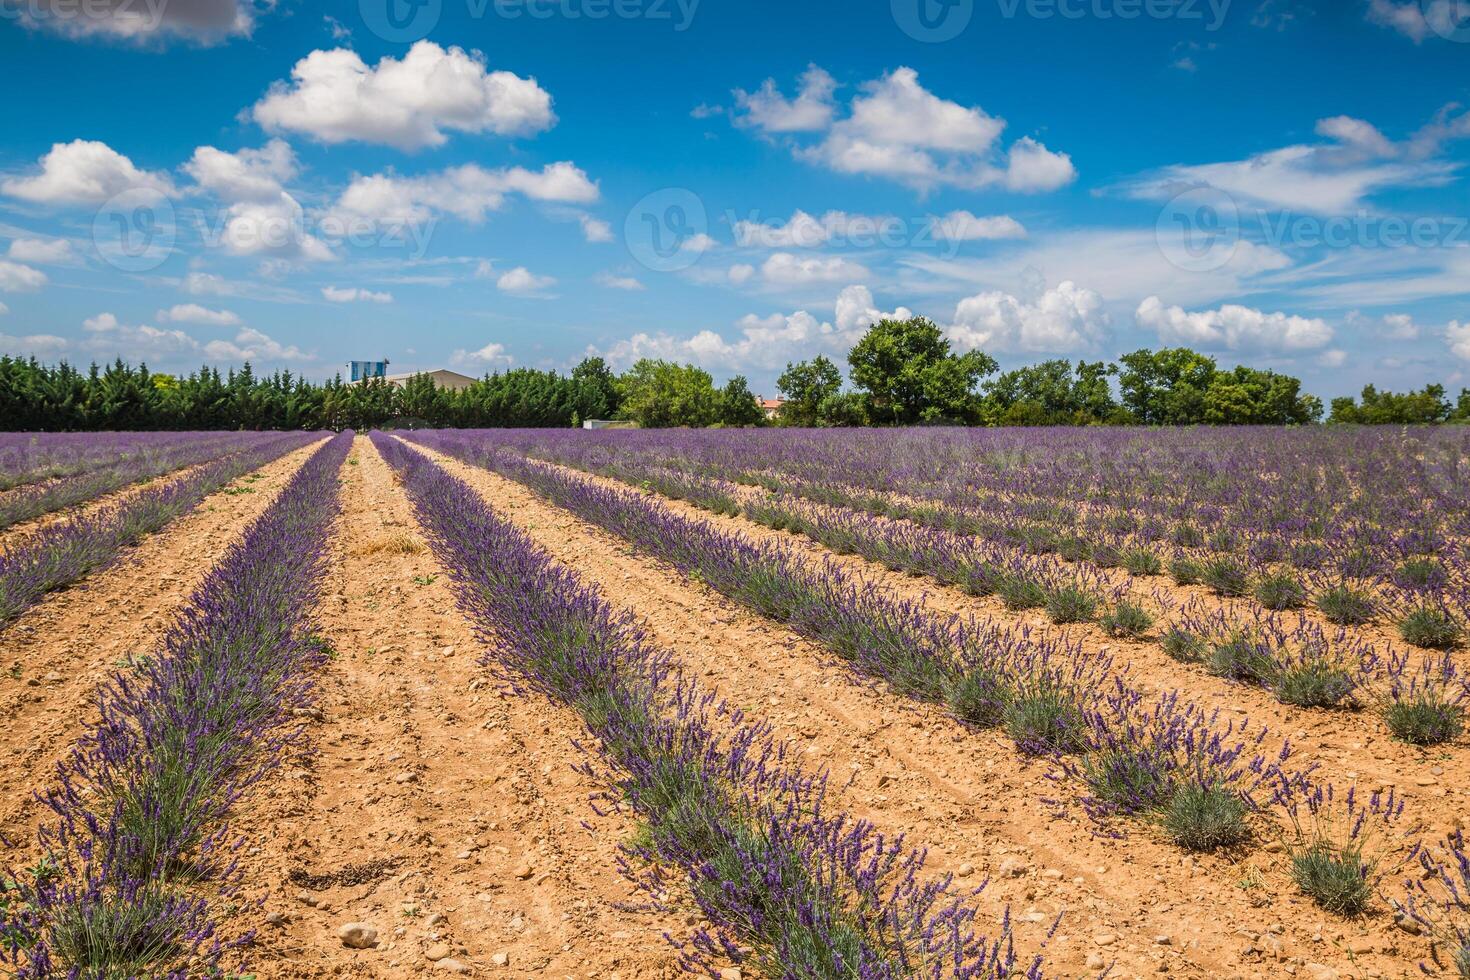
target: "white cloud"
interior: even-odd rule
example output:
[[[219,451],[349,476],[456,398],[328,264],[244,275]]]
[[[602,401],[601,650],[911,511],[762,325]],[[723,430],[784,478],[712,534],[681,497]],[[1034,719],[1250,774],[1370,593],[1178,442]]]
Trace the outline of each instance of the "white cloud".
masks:
[[[13,292],[27,292],[39,289],[48,282],[48,277],[42,272],[31,267],[0,259],[0,291]]]
[[[922,87],[914,69],[903,66],[862,86],[862,93],[852,100],[847,116],[832,123],[821,143],[795,148],[797,156],[841,173],[886,177],[926,192],[942,185],[973,189],[999,185],[1024,194],[1052,190],[1074,181],[1076,172],[1068,155],[1051,151],[1031,137],[1023,137],[1002,154],[999,143],[1006,122],[980,109],[940,98]]]
[[[1344,366],[1348,360],[1347,352],[1340,349],[1330,349],[1322,351],[1315,360],[1320,366],[1330,368],[1339,368]]]
[[[1370,22],[1390,28],[1419,43],[1436,34],[1447,38],[1453,36],[1459,27],[1462,17],[1458,0],[1371,0],[1366,17]]]
[[[518,295],[535,295],[554,285],[557,280],[552,277],[533,274],[524,266],[513,269],[501,275],[497,281],[497,288],[501,291]]]
[[[1346,116],[1328,117],[1317,122],[1315,131],[1330,142],[1293,145],[1260,153],[1242,160],[1195,165],[1173,165],[1124,185],[1124,191],[1137,198],[1166,200],[1194,187],[1211,187],[1224,192],[1239,203],[1283,210],[1334,215],[1366,209],[1366,200],[1381,190],[1399,187],[1436,186],[1451,180],[1459,165],[1433,158],[1448,141],[1470,136],[1470,112],[1454,117],[1452,105],[1403,143],[1394,143],[1368,121]]]
[[[727,273],[728,278],[730,282],[737,285],[741,285],[749,281],[756,274],[756,270],[753,265],[742,263],[731,266]]]
[[[978,217],[965,210],[957,210],[935,220],[932,225],[934,236],[940,239],[954,241],[1026,238],[1026,230],[1019,222],[1008,216],[998,216]]]
[[[767,134],[822,131],[831,124],[834,111],[833,94],[837,85],[832,77],[821,68],[811,64],[801,78],[800,89],[796,98],[789,100],[782,95],[773,79],[767,79],[756,93],[748,93],[740,89],[734,92],[738,111],[734,116],[737,125],[749,126]]]
[[[1463,323],[1452,321],[1447,326],[1445,332],[1446,339],[1452,354],[1462,360],[1470,361],[1470,321]]]
[[[716,250],[720,244],[710,235],[701,232],[691,235],[682,242],[679,247],[681,251],[702,254],[707,251]]]
[[[294,152],[284,140],[275,139],[258,149],[245,149],[233,154],[210,146],[197,147],[190,160],[182,168],[196,183],[198,187],[227,201],[273,201],[283,192],[285,183],[297,176],[298,166]]]
[[[615,240],[611,225],[605,221],[586,214],[580,214],[579,219],[585,240],[590,243],[609,243]]]
[[[753,368],[776,369],[789,361],[824,353],[838,355],[847,350],[870,325],[885,317],[907,318],[913,315],[903,307],[893,313],[884,313],[876,308],[870,291],[862,285],[845,287],[835,303],[835,322],[822,321],[803,309],[790,314],[775,313],[767,316],[747,315],[734,322],[739,334],[729,339],[714,330],[703,330],[688,338],[641,332],[614,345],[604,356],[617,367],[625,367],[642,358],[655,358],[690,362],[710,368],[744,370]]]
[[[241,318],[230,310],[212,310],[197,304],[178,304],[169,309],[162,309],[157,312],[157,319],[162,322],[175,322],[222,327],[241,325]]]
[[[62,354],[70,348],[69,341],[59,336],[43,334],[16,336],[0,333],[0,352],[13,356],[49,358]]]
[[[202,349],[204,356],[215,360],[267,362],[294,361],[311,361],[315,358],[293,345],[283,345],[260,331],[250,328],[244,328],[237,333],[232,341],[214,340],[205,344]]]
[[[839,257],[826,258],[800,257],[789,253],[779,252],[770,256],[761,267],[761,274],[765,282],[779,286],[800,286],[814,283],[833,282],[867,277],[868,272],[863,266]]]
[[[332,286],[322,288],[322,296],[331,303],[345,303],[364,302],[378,304],[390,304],[394,302],[394,298],[390,292],[376,292],[359,288],[340,288]]]
[[[103,38],[145,45],[176,38],[204,45],[216,44],[232,37],[249,36],[254,26],[257,4],[252,0],[94,0],[84,6],[65,0],[30,0],[24,5],[6,2],[1,7],[13,6],[21,11],[20,22],[27,26],[47,29],[70,38]],[[274,2],[262,5],[268,10],[274,7]]]
[[[490,260],[482,259],[477,264],[474,274],[475,279],[489,279],[495,277],[494,263]]]
[[[486,212],[500,209],[507,194],[518,193],[535,200],[587,204],[598,199],[599,189],[580,168],[569,162],[557,162],[534,171],[519,167],[491,171],[473,163],[418,177],[405,178],[387,174],[358,177],[345,189],[332,211],[341,220],[364,219],[386,225],[407,226],[427,223],[440,213],[448,213],[470,222],[483,221]]]
[[[158,328],[148,325],[127,325],[111,313],[102,313],[83,322],[83,329],[88,338],[83,345],[89,352],[110,357],[120,356],[130,360],[184,364],[186,358],[202,357],[216,361],[242,362],[248,360],[258,362],[310,361],[315,358],[293,345],[284,345],[258,330],[246,327],[239,330],[232,340],[213,340],[203,345],[183,330]]]
[[[175,190],[166,175],[141,170],[127,157],[118,153],[102,142],[77,139],[69,144],[58,143],[39,161],[40,173],[29,177],[11,178],[0,183],[0,189],[7,195],[37,203],[56,205],[98,205],[121,193],[134,190],[161,197],[170,196]]]
[[[507,354],[503,345],[498,343],[491,343],[475,351],[469,351],[461,349],[455,350],[451,356],[451,363],[457,366],[489,368],[509,367],[514,363],[513,358]]]
[[[71,242],[64,239],[43,240],[39,239],[19,238],[11,241],[7,254],[10,259],[20,262],[27,262],[39,264],[62,264],[71,261],[74,257]]]
[[[609,288],[630,291],[641,291],[646,288],[638,279],[631,277],[614,275],[610,273],[601,273],[595,278],[598,283]]]
[[[8,306],[2,302],[0,302],[0,315],[7,315],[10,311]]]
[[[1054,288],[1046,291],[1031,303],[1008,293],[992,291],[965,298],[957,304],[953,325],[945,332],[959,348],[966,350],[981,349],[998,352],[1064,353],[1094,348],[1106,337],[1109,321],[1100,294],[1065,280]]]
[[[784,248],[794,247],[813,248],[826,244],[832,236],[832,226],[828,221],[820,220],[798,209],[783,225],[775,225],[749,220],[738,221],[733,228],[736,244],[743,247]],[[828,218],[836,216],[840,212],[829,212]]]
[[[443,145],[448,140],[445,130],[511,136],[533,134],[551,128],[555,122],[550,95],[533,80],[507,71],[488,71],[482,56],[456,47],[445,49],[429,41],[420,41],[400,60],[386,56],[372,68],[349,49],[317,50],[293,66],[291,82],[277,82],[253,110],[253,118],[267,129],[300,132],[326,143],[358,141],[412,150]]]
[[[1138,308],[1134,317],[1139,326],[1156,331],[1162,343],[1196,346],[1211,350],[1253,350],[1271,352],[1299,351],[1325,347],[1333,338],[1335,332],[1324,320],[1262,311],[1235,304],[1227,304],[1217,309],[1190,313],[1178,306],[1165,307],[1159,297],[1148,297]]]

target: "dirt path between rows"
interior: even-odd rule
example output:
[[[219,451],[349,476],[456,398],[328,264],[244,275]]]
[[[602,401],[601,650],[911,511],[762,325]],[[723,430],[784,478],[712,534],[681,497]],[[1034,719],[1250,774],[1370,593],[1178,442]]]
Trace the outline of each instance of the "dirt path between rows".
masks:
[[[90,715],[94,690],[131,656],[152,654],[179,608],[249,524],[270,505],[295,471],[322,445],[318,442],[286,455],[237,480],[234,486],[251,488],[249,493],[216,492],[204,498],[200,505],[126,551],[118,563],[63,590],[49,594],[0,633],[0,718],[5,719],[0,745],[0,833],[17,842],[29,839],[41,809],[31,796],[50,782],[57,762],[68,752]]]
[[[995,597],[975,597],[925,578],[896,572],[856,555],[843,556],[804,536],[770,529],[745,518],[720,517],[686,503],[651,493],[650,497],[672,512],[757,541],[775,541],[816,564],[829,560],[900,598],[921,599],[935,612],[986,619],[1027,629],[1036,636],[1061,635],[1081,642],[1085,650],[1110,653],[1120,669],[1126,668],[1138,689],[1159,693],[1178,691],[1208,709],[1223,707],[1226,720],[1248,719],[1253,725],[1264,725],[1276,736],[1268,740],[1279,749],[1282,738],[1291,740],[1295,763],[1302,768],[1317,762],[1321,779],[1371,792],[1390,787],[1409,797],[1414,818],[1424,824],[1427,835],[1441,836],[1470,822],[1470,735],[1462,736],[1456,743],[1423,749],[1393,739],[1376,710],[1342,711],[1289,707],[1258,686],[1236,683],[1211,675],[1201,666],[1180,664],[1167,656],[1157,642],[1110,639],[1092,624],[1056,626],[1039,610],[1013,612]],[[628,484],[564,467],[565,472],[627,493]],[[1199,590],[1204,601],[1220,604]]]
[[[445,571],[425,547],[406,495],[370,442],[359,436],[343,472],[344,510],[332,538],[332,564],[315,619],[335,653],[321,679],[321,717],[308,723],[309,751],[291,760],[255,791],[235,823],[252,845],[241,861],[248,889],[270,892],[262,909],[243,925],[261,930],[249,967],[261,978],[398,977],[457,972],[510,977],[673,978],[675,954],[661,935],[688,931],[669,916],[626,910],[638,898],[616,869],[617,845],[632,829],[625,817],[596,815],[588,801],[598,787],[571,768],[582,758],[571,741],[584,735],[574,717],[533,694],[502,692],[479,663],[482,648],[457,606]],[[347,923],[367,923],[377,931],[374,947],[347,949],[338,932]]]
[[[616,604],[634,609],[659,643],[672,650],[696,674],[802,747],[811,766],[830,770],[836,799],[850,812],[930,849],[930,871],[954,871],[965,886],[993,878],[980,904],[997,918],[1007,904],[1017,919],[1018,947],[1035,951],[1058,913],[1064,918],[1047,951],[1051,974],[1077,976],[1115,961],[1114,977],[1398,976],[1408,974],[1421,951],[1417,940],[1394,931],[1383,915],[1367,923],[1336,920],[1317,909],[1291,885],[1276,854],[1259,852],[1239,863],[1223,857],[1189,858],[1137,825],[1129,825],[1125,842],[1097,837],[1076,804],[1061,813],[1045,799],[1068,794],[1048,779],[1048,764],[1023,765],[1007,739],[993,732],[969,733],[946,715],[849,678],[841,665],[814,645],[698,585],[508,480],[430,451],[431,457],[471,485],[553,554],[600,587]]]

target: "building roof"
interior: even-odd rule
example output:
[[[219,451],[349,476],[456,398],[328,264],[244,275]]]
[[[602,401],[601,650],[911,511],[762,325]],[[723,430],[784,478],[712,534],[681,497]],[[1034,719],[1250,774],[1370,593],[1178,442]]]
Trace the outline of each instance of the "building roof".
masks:
[[[395,385],[403,385],[412,378],[421,374],[429,375],[438,386],[457,390],[465,388],[475,383],[477,379],[446,369],[433,369],[385,376],[382,380]]]

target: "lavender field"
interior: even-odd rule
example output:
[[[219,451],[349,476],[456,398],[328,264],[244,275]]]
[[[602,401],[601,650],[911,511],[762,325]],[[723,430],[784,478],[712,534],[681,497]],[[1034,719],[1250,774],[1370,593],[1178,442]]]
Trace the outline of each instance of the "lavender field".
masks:
[[[1470,802],[1469,683],[1459,663],[1470,622],[1470,432],[1445,429],[426,431],[0,438],[0,630],[15,768],[3,777],[8,875],[0,888],[0,960],[15,977],[414,975],[425,972],[901,978],[1140,975],[1470,976],[1470,859],[1461,835]],[[131,646],[122,665],[90,653],[116,632]]]

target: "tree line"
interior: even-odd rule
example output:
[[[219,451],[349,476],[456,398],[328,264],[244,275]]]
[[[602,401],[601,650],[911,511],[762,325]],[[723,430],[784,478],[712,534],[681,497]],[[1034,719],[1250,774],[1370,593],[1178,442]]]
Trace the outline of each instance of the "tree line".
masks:
[[[957,353],[934,322],[919,317],[876,322],[848,353],[847,376],[826,356],[787,365],[776,386],[786,401],[774,420],[768,420],[743,376],[717,387],[708,371],[689,365],[645,358],[618,375],[600,358],[587,358],[568,374],[524,368],[488,375],[462,390],[440,389],[428,375],[417,375],[400,386],[383,381],[315,383],[286,371],[257,377],[249,364],[223,374],[209,366],[183,377],[121,362],[81,372],[65,362],[50,367],[32,359],[0,357],[0,430],[334,429],[403,426],[483,428],[576,426],[589,419],[628,420],[644,427],[785,425],[815,427],[941,424],[980,426],[1121,425],[1304,425],[1323,421],[1325,405],[1290,375],[1243,366],[1224,369],[1211,357],[1186,348],[1135,351],[1112,363],[1052,360],[1002,373],[995,359],[980,351]],[[1470,388],[1452,402],[1441,384],[1401,394],[1368,385],[1359,398],[1333,398],[1326,422],[1353,424],[1407,424],[1470,423]]]

